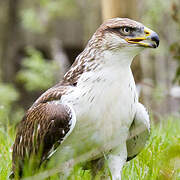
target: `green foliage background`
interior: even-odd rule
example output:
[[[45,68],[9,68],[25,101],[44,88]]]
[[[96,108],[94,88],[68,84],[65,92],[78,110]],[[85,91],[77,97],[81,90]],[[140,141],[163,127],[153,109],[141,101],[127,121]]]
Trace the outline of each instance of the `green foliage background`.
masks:
[[[42,53],[32,48],[27,48],[27,52],[29,56],[30,57],[25,58],[22,63],[22,68],[17,74],[16,78],[17,82],[22,84],[24,85],[26,90],[29,91],[45,90],[52,86],[54,83],[55,85],[55,77],[56,71],[57,73],[59,69],[57,63],[54,61],[49,61],[49,62],[44,60],[43,57]]]

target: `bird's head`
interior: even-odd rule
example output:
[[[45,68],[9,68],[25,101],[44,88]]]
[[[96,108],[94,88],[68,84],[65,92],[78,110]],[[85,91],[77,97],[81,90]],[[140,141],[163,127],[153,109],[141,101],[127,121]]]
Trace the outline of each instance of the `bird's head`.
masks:
[[[158,34],[146,27],[142,24],[133,20],[125,18],[114,18],[107,21],[100,26],[89,41],[85,49],[76,59],[70,70],[67,72],[64,78],[67,81],[77,81],[80,76],[85,72],[90,71],[90,72],[100,70],[104,67],[113,67],[113,69],[117,69],[123,67],[123,69],[125,64],[127,68],[130,66],[133,59],[139,52],[145,48],[154,48],[158,47],[159,43],[159,39]]]
[[[96,32],[95,35],[97,39],[101,39],[101,46],[106,49],[114,51],[115,50],[129,50],[127,51],[138,53],[140,49],[141,50],[148,47],[150,48],[154,48],[158,47],[159,43],[159,39],[158,34],[146,27],[142,24],[133,20],[126,18],[113,18],[115,19],[110,19],[100,26]]]

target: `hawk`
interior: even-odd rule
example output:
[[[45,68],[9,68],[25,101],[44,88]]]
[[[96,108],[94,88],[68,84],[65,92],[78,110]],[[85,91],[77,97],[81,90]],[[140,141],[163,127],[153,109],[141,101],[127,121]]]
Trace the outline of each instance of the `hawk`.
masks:
[[[62,163],[95,149],[97,153],[84,161],[89,161],[104,158],[105,153],[108,166],[113,180],[117,180],[121,179],[121,171],[123,166],[127,160],[132,158],[138,154],[144,146],[149,135],[150,129],[150,123],[148,114],[143,105],[138,102],[138,97],[134,80],[130,66],[134,57],[146,48],[156,48],[159,44],[159,38],[157,34],[142,24],[133,20],[125,18],[114,18],[107,21],[100,26],[89,41],[83,52],[78,56],[68,72],[64,75],[63,80],[53,87],[49,89],[39,97],[25,115],[19,125],[13,147],[12,160],[12,169],[15,174],[22,175],[24,162],[29,162],[32,156],[37,154],[41,151],[36,164],[38,168],[44,162],[48,159],[54,159],[55,162]]]

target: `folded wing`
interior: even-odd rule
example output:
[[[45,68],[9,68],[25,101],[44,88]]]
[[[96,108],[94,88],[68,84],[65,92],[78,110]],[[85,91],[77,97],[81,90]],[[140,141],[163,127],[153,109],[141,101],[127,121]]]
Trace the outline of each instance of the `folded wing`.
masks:
[[[13,172],[16,172],[18,168],[18,173],[21,175],[24,162],[26,158],[29,159],[30,157],[39,155],[39,160],[37,164],[38,166],[44,161],[50,157],[55,151],[58,146],[64,141],[74,128],[76,121],[74,110],[68,105],[63,104],[59,103],[59,100],[53,100],[51,101],[44,101],[34,105],[29,110],[19,125],[18,130],[13,148],[13,153],[12,157],[13,161]]]

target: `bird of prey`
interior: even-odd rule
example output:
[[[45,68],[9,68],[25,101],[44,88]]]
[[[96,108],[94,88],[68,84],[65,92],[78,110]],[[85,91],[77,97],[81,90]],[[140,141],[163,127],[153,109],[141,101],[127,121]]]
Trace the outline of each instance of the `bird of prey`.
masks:
[[[134,80],[130,66],[134,57],[146,48],[156,48],[159,44],[159,38],[157,34],[142,24],[133,20],[125,18],[114,18],[108,20],[100,26],[89,41],[83,52],[77,57],[69,70],[58,84],[48,90],[39,97],[25,115],[19,125],[15,141],[13,146],[12,161],[12,166],[13,172],[22,175],[24,162],[29,162],[31,157],[41,152],[39,156],[38,167],[48,159],[54,158],[54,161],[63,163],[70,159],[75,158],[96,148],[96,152],[83,161],[88,161],[105,158],[113,180],[121,180],[121,171],[123,166],[127,160],[132,158],[139,153],[144,146],[149,135],[150,127],[150,123],[148,114],[143,105],[139,103]]]

